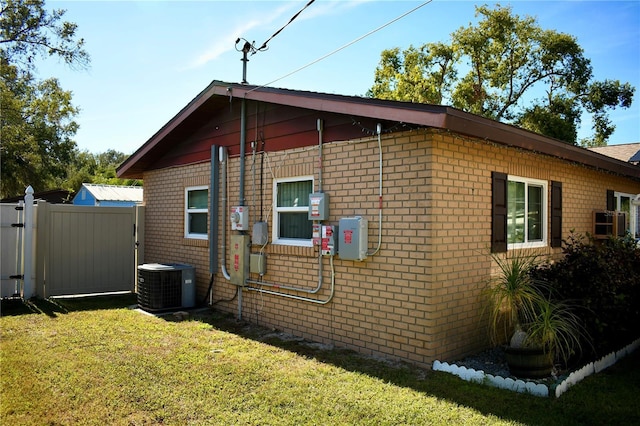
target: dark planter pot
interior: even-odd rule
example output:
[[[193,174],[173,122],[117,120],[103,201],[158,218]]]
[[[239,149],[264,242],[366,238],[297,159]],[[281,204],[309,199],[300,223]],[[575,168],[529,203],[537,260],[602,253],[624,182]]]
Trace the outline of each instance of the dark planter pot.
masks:
[[[505,354],[510,373],[514,376],[521,378],[544,378],[550,376],[553,368],[553,357],[542,349],[538,348],[518,348],[506,347]]]

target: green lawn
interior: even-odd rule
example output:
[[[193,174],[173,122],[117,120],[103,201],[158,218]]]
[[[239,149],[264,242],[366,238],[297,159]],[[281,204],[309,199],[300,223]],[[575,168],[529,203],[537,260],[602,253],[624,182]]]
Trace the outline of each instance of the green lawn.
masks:
[[[125,308],[135,301],[130,296],[40,301],[26,307],[3,303],[1,319],[1,372],[0,425],[145,424],[365,425],[478,424],[640,424],[640,356],[637,352],[605,372],[585,380],[558,399],[534,397],[466,382],[448,374],[395,365],[360,357],[350,351],[325,349],[296,340],[282,340],[267,330],[247,326],[219,313],[207,311],[194,320],[178,322],[147,315]]]

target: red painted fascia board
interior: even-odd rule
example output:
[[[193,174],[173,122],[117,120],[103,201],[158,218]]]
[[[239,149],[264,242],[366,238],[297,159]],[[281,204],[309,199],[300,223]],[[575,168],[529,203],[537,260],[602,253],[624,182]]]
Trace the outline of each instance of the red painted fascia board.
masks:
[[[292,92],[282,89],[256,88],[249,86],[230,85],[213,87],[215,94],[220,95],[230,95],[234,98],[238,98],[291,106],[324,112],[383,119],[389,121],[393,121],[424,125],[441,129],[444,124],[447,107],[422,104],[413,104],[407,103],[405,109],[396,103],[392,106],[371,98],[363,98],[307,92]]]
[[[216,82],[211,84],[197,96],[179,112],[167,123],[146,142],[120,165],[117,169],[117,177],[126,176],[130,169],[156,146],[162,139],[166,137],[190,115],[201,107],[214,94],[213,90],[215,86]]]
[[[252,86],[214,81],[118,168],[118,176],[137,175],[140,171],[134,171],[133,166],[152,150],[163,138],[168,136],[175,128],[213,96],[227,96],[233,99],[244,99],[291,106],[305,109],[408,123],[447,130],[504,145],[517,147],[610,171],[624,174],[640,180],[640,167],[524,130],[507,124],[501,123],[445,106],[393,102],[364,98]]]

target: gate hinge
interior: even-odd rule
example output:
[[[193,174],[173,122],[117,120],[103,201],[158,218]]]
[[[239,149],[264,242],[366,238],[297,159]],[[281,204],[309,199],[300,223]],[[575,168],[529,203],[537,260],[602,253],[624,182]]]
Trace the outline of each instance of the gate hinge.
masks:
[[[14,223],[10,225],[12,226],[11,227],[23,228],[24,226],[24,224],[20,223]]]
[[[24,275],[11,275],[10,274],[9,279],[23,279],[24,277]]]
[[[14,207],[16,211],[20,211],[24,210],[24,206],[16,206]]]

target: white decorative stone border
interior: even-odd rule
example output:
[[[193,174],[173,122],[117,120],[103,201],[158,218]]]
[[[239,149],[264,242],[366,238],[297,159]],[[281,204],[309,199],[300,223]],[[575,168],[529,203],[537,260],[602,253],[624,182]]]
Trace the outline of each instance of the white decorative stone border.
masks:
[[[522,393],[529,393],[536,396],[546,397],[550,397],[550,389],[547,385],[518,379],[506,378],[485,373],[481,370],[479,371],[454,364],[450,364],[436,360],[433,364],[432,370],[446,372],[457,376],[467,381],[485,384],[500,388]],[[597,361],[588,364],[578,370],[571,372],[567,378],[551,389],[555,393],[555,397],[558,398],[572,386],[578,383],[592,374],[597,373],[613,365],[619,360],[631,353],[640,347],[640,340],[639,338],[619,351],[613,352]]]

